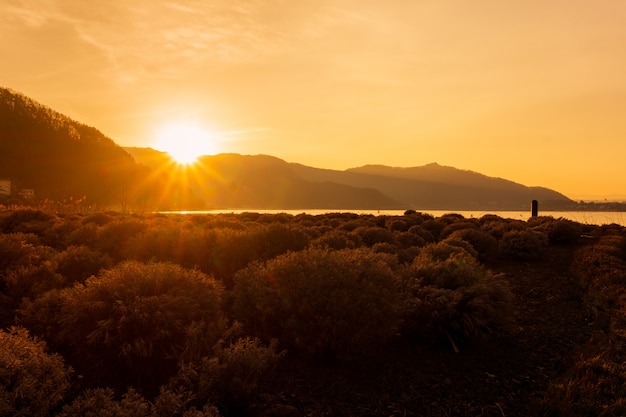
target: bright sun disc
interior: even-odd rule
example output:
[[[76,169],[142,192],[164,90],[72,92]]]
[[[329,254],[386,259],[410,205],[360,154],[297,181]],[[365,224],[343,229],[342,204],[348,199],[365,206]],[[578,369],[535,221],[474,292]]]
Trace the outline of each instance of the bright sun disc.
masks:
[[[209,131],[196,124],[184,122],[166,124],[158,129],[153,147],[158,150],[166,152],[179,164],[193,164],[201,155],[215,154],[215,136]]]

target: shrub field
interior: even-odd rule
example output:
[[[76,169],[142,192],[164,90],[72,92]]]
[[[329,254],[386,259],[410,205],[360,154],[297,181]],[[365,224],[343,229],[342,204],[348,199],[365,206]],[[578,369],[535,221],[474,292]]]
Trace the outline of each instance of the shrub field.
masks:
[[[592,226],[550,217],[535,217],[525,221],[505,219],[492,215],[471,219],[453,213],[438,218],[410,210],[400,217],[331,213],[317,216],[257,213],[192,215],[98,213],[64,214],[28,209],[0,210],[0,416],[180,417],[407,416],[626,416],[626,229],[616,225]]]

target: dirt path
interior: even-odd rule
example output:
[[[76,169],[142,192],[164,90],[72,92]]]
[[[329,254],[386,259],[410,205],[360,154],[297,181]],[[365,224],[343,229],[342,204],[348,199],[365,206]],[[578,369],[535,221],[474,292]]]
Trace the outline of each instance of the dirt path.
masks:
[[[267,403],[280,404],[259,411],[259,416],[289,416],[539,416],[543,415],[541,401],[550,381],[567,369],[575,349],[589,338],[593,329],[580,299],[570,267],[575,247],[550,247],[539,261],[486,265],[495,272],[503,272],[515,295],[516,323],[510,334],[465,346],[458,355],[447,346],[428,346],[405,343],[390,347],[383,356],[357,365],[318,363],[290,358],[282,363],[275,383],[277,388]]]

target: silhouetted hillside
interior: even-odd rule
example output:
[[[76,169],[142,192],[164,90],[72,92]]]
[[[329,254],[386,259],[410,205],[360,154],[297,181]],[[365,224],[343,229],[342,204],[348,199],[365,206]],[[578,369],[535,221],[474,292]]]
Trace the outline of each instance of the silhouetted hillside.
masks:
[[[209,207],[221,208],[282,209],[304,209],[308,208],[333,209],[403,209],[405,205],[388,197],[381,192],[368,187],[356,187],[329,181],[309,181],[303,178],[293,169],[293,165],[275,157],[264,155],[253,156],[234,154],[222,154],[201,157],[194,167],[188,168],[184,176],[187,184],[195,196],[204,200]],[[156,170],[171,173],[173,182],[180,181],[181,173],[176,170],[163,168],[172,165],[172,160],[166,153],[147,148],[126,148],[140,163],[150,166]]]
[[[420,209],[481,210],[491,209],[496,210],[527,210],[532,200],[539,200],[543,209],[560,209],[571,208],[575,203],[562,194],[545,188],[529,187],[506,180],[486,176],[478,173],[432,164],[421,167],[399,168],[373,165],[341,171],[316,169],[297,164],[292,164],[303,179],[321,181],[332,181],[358,187],[366,186],[379,190],[391,198],[400,201],[410,207]]]
[[[138,167],[131,156],[109,138],[96,129],[73,120],[20,94],[8,89],[0,88],[0,177],[11,179],[21,187],[35,189],[37,197],[57,199],[80,199],[84,197],[93,202],[104,203],[123,198],[124,187],[139,174]]]
[[[560,193],[540,187],[529,187],[502,179],[489,177],[478,173],[432,164],[423,167],[397,168],[373,165],[344,171],[314,168],[265,155],[247,156],[235,154],[223,154],[202,157],[197,165],[191,187],[196,195],[213,207],[248,208],[313,208],[376,209],[397,208],[468,210],[472,209],[527,210],[533,198],[542,202],[542,209],[559,209],[570,208],[575,203]],[[149,149],[126,148],[138,161],[155,168],[172,162],[167,154]]]
[[[486,176],[478,173],[432,163],[421,167],[398,168],[379,165],[369,165],[348,170],[348,172],[367,174],[380,178],[394,178],[410,181],[408,188],[389,187],[388,194],[393,198],[403,195],[406,202],[415,207],[432,208],[440,207],[462,209],[510,209],[523,210],[528,208],[530,201],[535,200],[542,201],[542,208],[561,208],[574,202],[561,193],[542,187],[529,187],[504,179]],[[379,179],[383,186],[387,182]]]

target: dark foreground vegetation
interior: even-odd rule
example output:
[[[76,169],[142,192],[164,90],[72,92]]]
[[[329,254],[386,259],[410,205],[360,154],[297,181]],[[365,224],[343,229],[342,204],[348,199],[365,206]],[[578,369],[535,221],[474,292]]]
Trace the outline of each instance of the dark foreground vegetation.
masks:
[[[530,218],[527,222],[488,215],[478,219],[452,214],[437,218],[408,210],[404,216],[377,216],[340,213],[315,216],[267,215],[254,213],[211,215],[54,214],[25,208],[0,211],[0,416],[196,416],[617,416],[626,414],[626,291],[626,232],[620,225],[592,226],[549,217]]]

